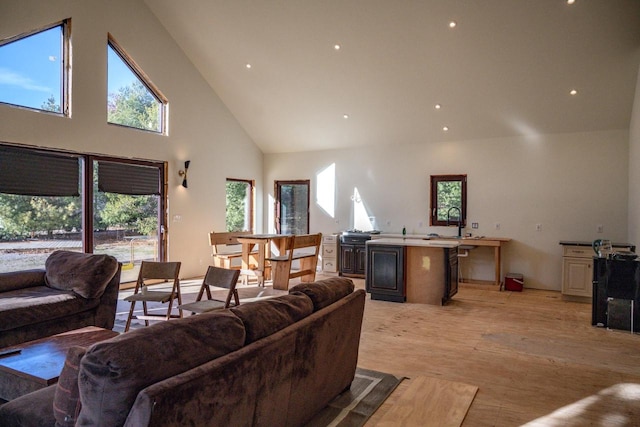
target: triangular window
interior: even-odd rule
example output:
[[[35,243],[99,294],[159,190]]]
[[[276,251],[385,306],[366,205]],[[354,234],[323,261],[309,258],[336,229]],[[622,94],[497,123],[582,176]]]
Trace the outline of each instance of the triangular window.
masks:
[[[108,123],[160,133],[166,133],[166,108],[167,100],[151,82],[142,71],[116,42],[110,34],[107,48],[108,60],[108,83],[107,106],[107,119]]]
[[[69,89],[68,85],[69,59],[69,35],[70,19],[61,22],[40,30],[23,34],[0,41],[0,103],[33,109],[69,115],[68,98]]]

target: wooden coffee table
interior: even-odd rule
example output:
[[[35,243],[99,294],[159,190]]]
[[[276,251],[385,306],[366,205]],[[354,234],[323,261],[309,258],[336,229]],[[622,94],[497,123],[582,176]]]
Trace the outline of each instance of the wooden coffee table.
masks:
[[[56,383],[63,367],[68,349],[74,346],[88,347],[93,344],[119,335],[117,332],[97,327],[91,326],[66,332],[52,336],[0,349],[2,351],[13,349],[20,349],[19,353],[8,355],[0,358],[0,399],[11,400],[20,396]]]

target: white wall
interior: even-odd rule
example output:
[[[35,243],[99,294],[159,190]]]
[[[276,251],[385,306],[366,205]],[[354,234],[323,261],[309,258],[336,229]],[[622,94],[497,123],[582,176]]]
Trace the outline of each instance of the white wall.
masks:
[[[640,70],[639,68],[638,79],[636,87],[634,103],[630,125],[629,147],[629,192],[628,196],[629,204],[629,225],[628,240],[640,246],[640,147]]]
[[[627,238],[628,152],[628,131],[617,131],[548,135],[535,137],[464,141],[452,143],[425,143],[406,146],[394,145],[378,148],[318,151],[311,153],[265,154],[265,183],[278,179],[312,179],[311,232],[335,232],[353,227],[353,189],[357,188],[370,215],[376,218],[377,227],[384,232],[399,233],[404,225],[409,233],[425,233],[456,234],[454,229],[428,227],[429,177],[433,174],[468,174],[468,223],[479,222],[479,229],[466,229],[476,235],[509,237],[513,239],[505,248],[503,258],[503,273],[516,272],[524,274],[526,287],[560,290],[561,284],[561,240],[591,240],[601,237],[624,242]],[[335,213],[333,217],[315,203],[318,193],[316,175],[335,163]],[[492,254],[489,249],[476,249],[471,260],[465,260],[464,276],[470,274],[477,279],[493,279]],[[603,225],[604,233],[596,234],[597,224]],[[268,212],[273,209],[265,196],[265,208]],[[542,231],[536,231],[536,224],[542,224]],[[500,230],[495,229],[495,223],[500,223]],[[267,191],[272,192],[271,185],[267,185]]]
[[[222,230],[225,225],[225,178],[256,179],[258,195],[262,193],[262,154],[154,16],[140,0],[87,1],[57,0],[1,0],[0,5],[0,39],[33,30],[70,17],[72,21],[73,70],[72,79],[72,118],[67,118],[0,105],[0,141],[73,150],[82,152],[165,161],[169,164],[169,259],[183,262],[181,277],[203,275],[211,257],[205,234],[211,230]],[[169,137],[108,125],[106,121],[106,48],[109,31],[169,100]],[[177,172],[188,158],[191,162],[188,189],[181,188]],[[172,222],[175,215],[181,215],[181,222]],[[261,217],[262,211],[258,208],[257,217]],[[263,205],[258,197],[258,207]]]

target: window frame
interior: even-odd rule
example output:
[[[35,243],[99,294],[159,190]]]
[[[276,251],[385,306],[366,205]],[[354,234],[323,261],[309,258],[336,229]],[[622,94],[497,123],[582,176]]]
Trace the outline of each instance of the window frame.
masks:
[[[121,127],[131,129],[163,135],[168,135],[168,100],[142,69],[116,40],[110,32],[107,35],[107,87],[107,104],[109,99],[108,86],[109,73],[108,68],[108,48],[111,47],[124,63],[147,89],[160,105],[160,131],[147,129],[110,122],[107,115],[107,124]]]
[[[247,219],[249,226],[249,232],[253,233],[254,228],[255,208],[255,181],[253,180],[234,178],[226,178],[225,185],[225,197],[226,195],[226,183],[233,182],[239,182],[247,184],[249,187],[250,194],[249,195],[249,206],[248,213],[249,217]],[[226,224],[226,211],[225,213],[225,226]]]
[[[71,62],[71,18],[67,18],[62,20],[36,29],[0,40],[0,47],[16,42],[39,33],[47,31],[60,26],[62,28],[61,47],[61,82],[60,104],[61,112],[47,110],[18,104],[14,104],[0,101],[0,105],[6,105],[10,107],[51,114],[67,117],[71,117],[71,75],[72,71]]]
[[[274,180],[274,191],[275,201],[274,208],[275,218],[274,216],[276,233],[281,234],[282,227],[281,208],[281,189],[283,185],[306,185],[307,189],[307,196],[306,229],[305,234],[309,234],[310,224],[310,203],[311,199],[310,190],[311,189],[310,180]]]
[[[467,174],[449,174],[445,175],[430,175],[430,210],[429,221],[431,226],[447,226],[452,224],[447,224],[447,220],[439,220],[437,216],[438,206],[438,196],[437,191],[438,183],[443,182],[461,182],[462,187],[461,192],[461,214],[462,226],[466,227],[467,209]]]

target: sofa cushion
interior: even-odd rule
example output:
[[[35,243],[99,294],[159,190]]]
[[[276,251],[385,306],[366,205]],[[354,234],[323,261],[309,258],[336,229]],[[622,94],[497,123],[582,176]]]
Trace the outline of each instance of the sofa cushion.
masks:
[[[28,325],[34,325],[48,320],[57,319],[89,310],[97,306],[101,300],[96,299],[89,300],[79,297],[72,292],[53,289],[46,286],[36,286],[2,293],[0,300],[0,331],[8,331]]]
[[[231,308],[231,311],[241,319],[244,324],[246,332],[246,338],[245,345],[251,343],[276,332],[294,323],[307,316],[313,312],[313,305],[311,300],[305,295],[301,293],[293,293],[291,294],[250,303]]]
[[[52,288],[62,290],[70,290],[84,298],[90,299],[102,296],[107,285],[116,273],[118,269],[118,262],[114,257],[104,254],[100,255],[80,253],[67,251],[54,251],[47,259],[45,263],[46,272],[45,277],[46,284]]]
[[[337,277],[322,280],[310,283],[301,283],[291,288],[290,293],[301,292],[306,294],[313,302],[315,312],[329,305],[351,293],[354,291],[354,285],[352,279]]]
[[[17,271],[0,273],[0,292],[5,292],[35,286],[40,286],[44,285],[45,270],[41,269],[35,269],[31,270]]]
[[[64,365],[57,383],[53,404],[53,410],[57,427],[73,427],[80,409],[80,405],[78,384],[79,364],[86,351],[85,347],[75,346],[68,350]]]
[[[52,407],[56,386],[52,385],[19,397],[0,406],[0,425],[3,427],[33,427],[54,426],[56,421],[53,414]]]
[[[130,331],[112,339],[98,343],[89,348],[80,365],[79,383],[82,407],[78,420],[77,425],[110,426],[123,425],[139,391],[150,385],[195,367],[241,348],[245,340],[244,326],[239,318],[227,311],[219,311],[155,324],[151,326]]]

